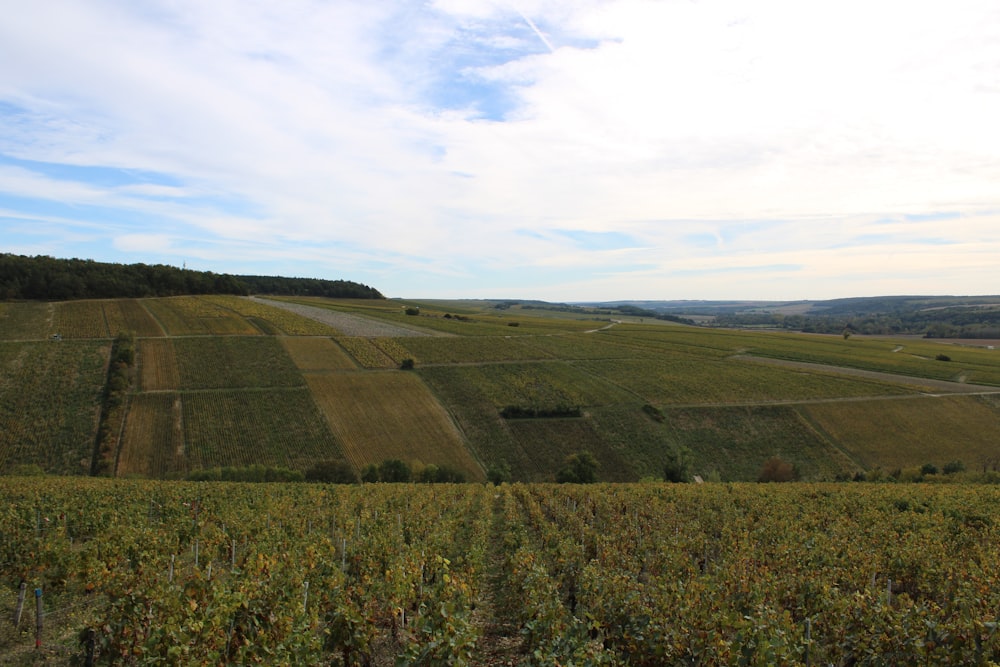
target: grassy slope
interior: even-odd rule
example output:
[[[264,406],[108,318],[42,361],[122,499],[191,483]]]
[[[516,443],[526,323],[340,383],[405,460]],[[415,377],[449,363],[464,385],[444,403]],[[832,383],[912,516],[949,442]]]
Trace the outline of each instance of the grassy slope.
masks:
[[[595,454],[606,480],[632,480],[658,474],[671,447],[689,447],[696,472],[734,480],[755,478],[762,462],[773,454],[790,460],[810,479],[877,466],[887,470],[962,459],[969,468],[996,465],[991,438],[1000,422],[1000,399],[987,397],[926,398],[913,386],[836,374],[835,365],[1000,386],[1000,352],[913,341],[708,330],[658,323],[609,325],[608,321],[517,309],[498,311],[489,304],[426,302],[419,316],[406,316],[397,302],[307,300],[308,304],[451,335],[444,337],[378,338],[348,337],[261,302],[215,297],[180,298],[0,305],[0,366],[0,415],[4,420],[0,468],[30,462],[52,472],[78,472],[92,442],[111,329],[132,325],[139,335],[137,381],[119,458],[121,474],[164,475],[198,466],[259,463],[304,468],[316,460],[347,457],[356,467],[385,458],[452,465],[478,480],[489,466],[506,462],[517,480],[552,480],[566,455],[586,448]],[[578,407],[581,417],[505,421],[499,411],[510,405],[528,408]],[[739,357],[746,354],[831,365],[827,371],[751,364]],[[417,361],[415,374],[403,375],[392,369],[407,356]],[[663,420],[650,418],[649,406],[660,410]],[[58,330],[66,341],[44,341]]]

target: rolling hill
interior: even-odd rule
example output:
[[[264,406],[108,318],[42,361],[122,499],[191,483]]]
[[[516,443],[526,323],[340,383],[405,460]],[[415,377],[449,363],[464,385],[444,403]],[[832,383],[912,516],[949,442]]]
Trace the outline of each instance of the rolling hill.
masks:
[[[489,469],[508,469],[516,481],[552,481],[568,455],[589,450],[599,462],[599,479],[624,482],[663,475],[663,463],[678,452],[689,452],[692,472],[714,480],[753,480],[771,456],[792,463],[804,479],[840,479],[873,469],[887,471],[960,461],[971,471],[1000,466],[995,437],[1000,420],[1000,350],[911,338],[852,337],[708,328],[534,302],[346,300],[310,297],[250,298],[232,295],[0,303],[0,472],[34,466],[52,474],[182,477],[203,468],[260,465],[303,470],[320,461],[346,462],[355,472],[392,458],[415,466],[448,466],[472,481],[483,481]],[[135,352],[123,363],[122,345]]]

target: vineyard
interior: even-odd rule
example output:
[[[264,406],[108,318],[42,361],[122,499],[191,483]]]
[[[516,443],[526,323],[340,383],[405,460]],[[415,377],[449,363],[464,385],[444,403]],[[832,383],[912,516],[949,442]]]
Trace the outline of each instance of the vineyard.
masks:
[[[307,376],[307,381],[319,407],[344,450],[345,457],[358,470],[387,459],[398,458],[404,451],[406,460],[423,465],[447,465],[463,473],[470,480],[484,479],[482,467],[473,459],[449,417],[418,377],[409,373],[394,373],[359,373]],[[399,445],[405,442],[405,449]]]
[[[553,482],[569,456],[588,451],[599,464],[599,480],[624,482],[664,476],[664,460],[686,451],[692,474],[724,481],[753,481],[773,456],[789,463],[804,480],[819,481],[907,471],[959,462],[971,478],[1000,470],[994,435],[1000,416],[1000,352],[923,340],[722,330],[629,318],[624,321],[561,311],[472,302],[412,302],[310,298],[268,299],[216,295],[0,304],[0,473],[34,465],[51,474],[98,472],[122,476],[181,477],[205,467],[291,466],[301,473],[317,464],[349,463],[352,474],[395,458],[418,470],[427,465],[446,466],[473,480],[484,480],[490,469],[510,470],[511,479],[524,482]],[[135,364],[118,381],[111,400],[111,341],[128,331],[135,342]]]
[[[349,487],[8,478],[1,481],[0,604],[7,612],[0,624],[0,660],[6,664],[62,663],[133,664],[548,665],[885,665],[889,664],[988,665],[1000,661],[1000,575],[994,566],[1000,556],[1000,490],[986,486],[880,485],[502,485],[372,485]],[[19,588],[29,602],[19,605]]]

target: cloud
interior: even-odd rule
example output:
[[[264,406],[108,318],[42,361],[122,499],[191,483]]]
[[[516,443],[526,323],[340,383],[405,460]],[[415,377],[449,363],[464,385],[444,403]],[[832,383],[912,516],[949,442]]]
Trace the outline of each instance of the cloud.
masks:
[[[701,298],[728,288],[760,291],[752,298],[891,292],[905,275],[912,291],[978,291],[982,259],[1000,260],[1000,134],[993,129],[1000,112],[1000,12],[991,1],[960,0],[951,4],[763,1],[758,3],[618,0],[433,2],[217,2],[85,3],[66,0],[20,7],[0,24],[0,62],[18,63],[0,75],[0,209],[0,227],[11,246],[67,248],[58,231],[74,224],[89,228],[85,249],[99,259],[145,262],[148,252],[178,263],[199,256],[215,271],[302,272],[361,280],[391,294],[418,296],[499,294],[506,287],[520,297],[587,298]],[[54,221],[32,233],[16,221],[35,216]],[[918,264],[936,257],[937,275],[932,278]],[[875,262],[879,270],[859,271],[863,261]],[[928,239],[948,249],[935,255]],[[748,279],[732,282],[743,266]]]

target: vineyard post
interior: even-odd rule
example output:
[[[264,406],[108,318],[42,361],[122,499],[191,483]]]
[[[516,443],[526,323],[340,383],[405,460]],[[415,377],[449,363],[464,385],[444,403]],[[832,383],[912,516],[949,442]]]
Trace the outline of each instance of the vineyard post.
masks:
[[[87,632],[85,667],[92,667],[95,663],[96,641],[96,630],[93,628],[89,628]]]
[[[25,581],[21,581],[19,588],[18,599],[14,614],[14,619],[13,619],[15,628],[20,625],[21,618],[26,594],[27,583]]]
[[[811,641],[811,619],[806,617],[805,622],[805,640],[804,663],[808,667],[809,663],[809,656]]]
[[[43,626],[43,613],[42,588],[35,588],[36,606],[36,639],[35,644],[37,649],[41,649],[41,641]]]
[[[303,597],[303,616],[307,613],[308,602],[309,592],[309,581],[305,579],[303,586],[304,586]]]
[[[236,567],[236,560],[237,544],[235,538],[231,542],[231,567],[234,568]]]
[[[174,576],[174,569],[176,554],[171,554],[171,558],[170,562],[168,578],[168,583],[172,583]]]
[[[887,605],[891,606],[892,602],[892,579],[888,577],[887,582],[887,586],[886,590],[887,596]]]
[[[193,546],[194,564],[195,568],[199,568],[199,538],[195,538]]]

